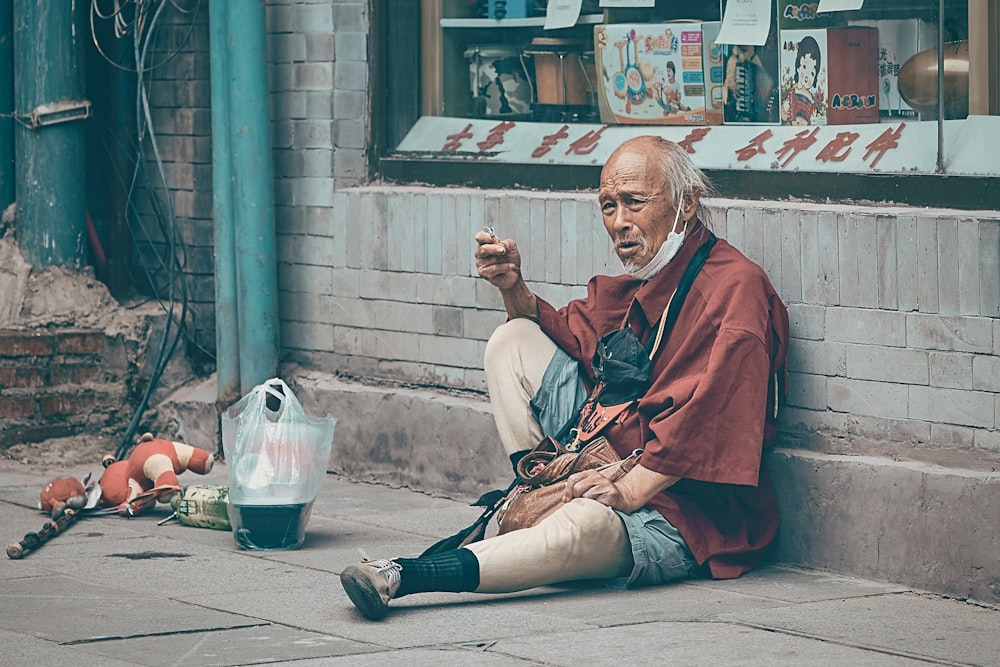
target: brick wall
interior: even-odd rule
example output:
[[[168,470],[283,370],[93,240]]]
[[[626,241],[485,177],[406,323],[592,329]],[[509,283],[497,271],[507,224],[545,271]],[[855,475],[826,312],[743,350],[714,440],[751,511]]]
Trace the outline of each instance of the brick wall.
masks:
[[[188,332],[191,342],[208,350],[214,350],[214,312],[211,108],[208,14],[207,5],[201,2],[186,13],[171,7],[161,13],[157,36],[147,57],[147,66],[153,67],[146,76],[152,126],[144,141],[144,173],[134,194],[136,218],[132,223],[136,246],[132,274],[140,289],[152,291],[143,283],[145,271],[151,271],[156,291],[165,302],[170,297],[168,241],[172,241],[179,262],[183,269],[175,284],[174,295],[180,311],[181,289],[186,290],[188,303]],[[161,175],[152,144],[154,137],[163,171]],[[176,232],[170,225],[170,213],[176,223]]]
[[[783,419],[786,444],[827,452],[901,455],[951,463],[1000,461],[1000,217],[997,213],[714,200],[711,204],[714,229],[766,269],[790,310],[792,333],[788,399]],[[474,233],[486,223],[521,242],[526,280],[544,298],[559,304],[584,293],[585,281],[596,272],[617,272],[593,195],[405,187],[360,187],[336,192],[331,215],[279,233],[279,276],[283,346],[292,359],[332,372],[479,391],[485,388],[481,365],[486,338],[505,319],[497,290],[477,277],[472,258]]]
[[[127,375],[130,367],[122,337],[108,337],[101,331],[77,329],[54,331],[0,330],[0,446],[77,434],[85,429],[89,432],[120,423],[127,393]]]
[[[357,185],[367,177],[368,99],[368,9],[365,0],[270,0],[266,1],[276,226],[286,229],[300,229],[317,219],[329,219],[334,191],[341,187]],[[214,352],[214,293],[209,30],[207,5],[201,4],[193,15],[170,8],[163,12],[159,38],[150,58],[162,63],[149,76],[151,116],[182,245],[185,279],[191,315],[190,324],[195,345]],[[137,199],[141,220],[157,252],[163,253],[164,239],[158,228],[149,194],[156,193],[161,213],[166,208],[161,187],[142,187]],[[153,249],[143,248],[137,263],[156,267]],[[157,165],[147,142],[146,172],[155,178]],[[161,293],[167,293],[159,274]],[[163,63],[166,53],[175,55]]]
[[[272,112],[272,138],[275,161],[275,196],[276,216],[282,224],[302,224],[303,220],[329,209],[335,188],[359,184],[366,176],[366,149],[368,134],[368,3],[363,0],[308,1],[298,0],[269,0],[267,4]]]

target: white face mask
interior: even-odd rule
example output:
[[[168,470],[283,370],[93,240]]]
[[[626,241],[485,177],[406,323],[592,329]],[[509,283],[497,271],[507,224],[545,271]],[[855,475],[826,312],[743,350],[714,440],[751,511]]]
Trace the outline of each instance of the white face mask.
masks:
[[[674,231],[682,208],[678,206],[672,228],[667,237],[654,257],[645,266],[636,266],[630,263],[624,266],[626,273],[632,277],[647,280],[654,276],[673,259],[681,247],[685,237],[688,221],[685,221],[683,228],[680,233]]]

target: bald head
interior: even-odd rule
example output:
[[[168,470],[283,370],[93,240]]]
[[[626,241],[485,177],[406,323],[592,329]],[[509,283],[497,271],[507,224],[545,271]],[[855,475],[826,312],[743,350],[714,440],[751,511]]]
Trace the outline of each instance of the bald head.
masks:
[[[629,139],[616,149],[609,158],[602,172],[601,180],[602,184],[614,173],[622,160],[631,161],[638,159],[645,163],[645,168],[655,170],[661,180],[662,192],[670,197],[671,202],[699,203],[702,196],[711,192],[711,186],[706,176],[692,162],[683,148],[675,143],[657,136],[645,135]]]

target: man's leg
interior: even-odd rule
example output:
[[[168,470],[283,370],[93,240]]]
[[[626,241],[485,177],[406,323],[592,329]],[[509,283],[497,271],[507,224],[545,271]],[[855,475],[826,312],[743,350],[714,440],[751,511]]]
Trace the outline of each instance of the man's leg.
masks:
[[[525,319],[514,319],[497,328],[487,344],[484,367],[497,429],[506,452],[515,464],[519,454],[536,446],[545,435],[559,438],[577,421],[579,409],[588,397],[578,362],[557,347],[535,322]]]
[[[544,374],[556,351],[557,347],[532,320],[519,318],[510,320],[496,329],[487,343],[484,361],[484,367],[490,399],[501,443],[508,455],[532,448],[543,439],[542,430],[532,411],[531,400],[541,385]]]
[[[593,500],[578,498],[565,505],[535,526],[487,539],[462,548],[423,558],[366,561],[346,569],[341,576],[342,583],[351,600],[365,617],[375,621],[387,614],[389,600],[413,593],[433,591],[495,593],[511,592],[554,583],[587,579],[608,579],[627,576],[633,567],[632,551],[624,523],[615,511]]]
[[[475,554],[479,564],[479,583],[475,593],[504,593],[562,582],[589,579],[610,579],[628,575],[633,566],[632,551],[624,523],[614,510],[594,500],[577,498],[565,505],[535,526],[511,532],[468,545],[466,549]]]

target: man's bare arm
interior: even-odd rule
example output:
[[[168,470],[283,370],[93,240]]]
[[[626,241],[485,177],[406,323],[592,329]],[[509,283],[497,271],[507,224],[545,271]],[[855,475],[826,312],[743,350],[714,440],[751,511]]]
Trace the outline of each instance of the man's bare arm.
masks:
[[[521,258],[516,243],[511,239],[502,241],[492,233],[492,228],[477,233],[475,239],[478,245],[475,254],[477,269],[480,275],[500,290],[506,312],[510,318],[529,318],[537,321],[538,317],[537,299],[527,286],[521,274]]]

